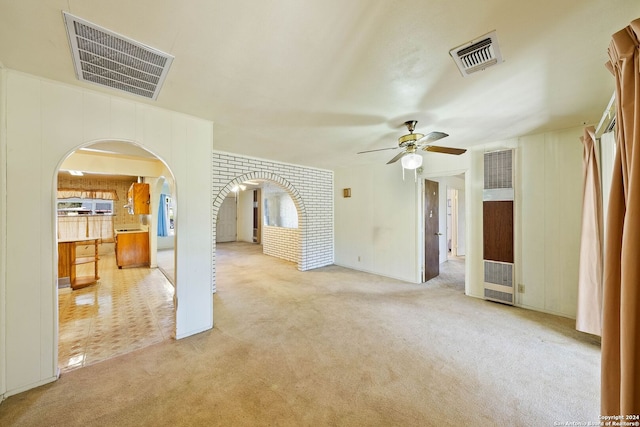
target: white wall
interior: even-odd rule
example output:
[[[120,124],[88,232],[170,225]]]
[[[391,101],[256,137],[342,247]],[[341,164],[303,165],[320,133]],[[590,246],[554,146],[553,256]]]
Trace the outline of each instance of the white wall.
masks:
[[[416,184],[413,174],[407,174],[405,182],[402,178],[402,171],[399,164],[389,165],[372,165],[346,168],[335,171],[335,234],[336,238],[335,263],[342,266],[411,282],[420,282],[420,274],[418,229],[419,225],[419,204],[420,178]],[[351,188],[351,197],[343,198],[343,188]]]
[[[178,232],[177,251],[177,293],[176,334],[179,338],[211,328],[213,317],[210,291],[212,283],[212,227],[211,216],[212,194],[212,167],[210,154],[213,140],[211,122],[119,98],[50,81],[10,70],[2,72],[2,113],[0,125],[3,176],[0,191],[6,195],[6,204],[0,207],[3,240],[0,264],[4,267],[0,284],[0,316],[4,338],[0,352],[0,358],[5,360],[0,369],[1,394],[7,396],[56,379],[57,370],[57,247],[55,239],[55,186],[57,169],[67,155],[82,145],[101,140],[134,141],[164,160],[176,177],[178,206],[176,219]]]
[[[582,189],[582,148],[579,138],[582,134],[582,127],[522,137],[474,148],[461,156],[447,156],[435,153],[424,154],[423,178],[431,179],[466,172],[464,199],[466,239],[466,294],[483,298],[483,242],[482,235],[483,156],[485,151],[506,148],[516,148],[516,193],[515,210],[516,222],[515,239],[516,283],[525,284],[525,292],[516,296],[516,304],[527,308],[575,318]],[[418,283],[422,260],[422,250],[421,190],[411,179],[402,182],[400,165],[375,165],[335,170],[336,263],[351,268]],[[352,198],[342,199],[342,188],[352,187]]]
[[[582,145],[579,139],[582,134],[582,127],[562,131],[535,135],[520,138],[518,154],[518,187],[516,191],[516,214],[521,228],[517,236],[521,243],[516,246],[517,265],[516,274],[517,283],[525,285],[525,293],[519,294],[517,301],[521,306],[574,318],[576,313],[582,197]]]

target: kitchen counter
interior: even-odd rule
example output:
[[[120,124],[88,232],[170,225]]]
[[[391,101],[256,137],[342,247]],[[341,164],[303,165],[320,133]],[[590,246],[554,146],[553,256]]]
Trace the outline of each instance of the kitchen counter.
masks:
[[[115,234],[132,233],[148,232],[148,227],[146,226],[139,225],[137,226],[123,226],[113,230]]]
[[[149,243],[149,234],[147,229],[137,228],[122,228],[115,230],[115,245],[116,261],[118,268],[137,266],[150,266]]]

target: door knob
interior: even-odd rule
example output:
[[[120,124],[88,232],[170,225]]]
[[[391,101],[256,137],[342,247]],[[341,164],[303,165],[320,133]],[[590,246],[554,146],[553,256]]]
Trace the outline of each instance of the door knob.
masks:
[[[443,234],[441,233],[437,232],[439,233],[435,233],[433,234],[439,236]]]

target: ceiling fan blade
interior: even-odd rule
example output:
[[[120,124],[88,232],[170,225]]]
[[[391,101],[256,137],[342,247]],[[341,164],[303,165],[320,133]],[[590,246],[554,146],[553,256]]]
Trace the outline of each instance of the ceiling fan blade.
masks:
[[[391,148],[386,148],[370,150],[362,151],[357,153],[357,154],[361,154],[366,153],[380,151],[396,149],[399,147],[389,147]]]
[[[423,148],[424,151],[435,152],[447,154],[458,155],[465,153],[467,151],[466,149],[462,149],[447,147],[436,146],[430,145],[432,146],[427,146]]]
[[[393,158],[389,161],[388,160],[387,164],[391,164],[395,162],[405,155],[406,153],[406,151],[402,151],[402,152],[398,154]]]
[[[429,144],[430,143],[446,137],[449,136],[448,134],[441,132],[434,131],[436,132],[431,132],[427,134],[421,138],[417,141],[416,140],[416,144],[421,145]]]

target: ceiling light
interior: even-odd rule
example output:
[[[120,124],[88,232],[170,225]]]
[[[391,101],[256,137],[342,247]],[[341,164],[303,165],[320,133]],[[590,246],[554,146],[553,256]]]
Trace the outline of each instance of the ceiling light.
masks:
[[[405,169],[414,170],[421,166],[423,161],[422,157],[418,154],[413,153],[409,153],[401,158],[402,167]]]
[[[82,171],[70,170],[68,171],[70,174],[70,175],[75,176],[83,176],[83,172]]]

